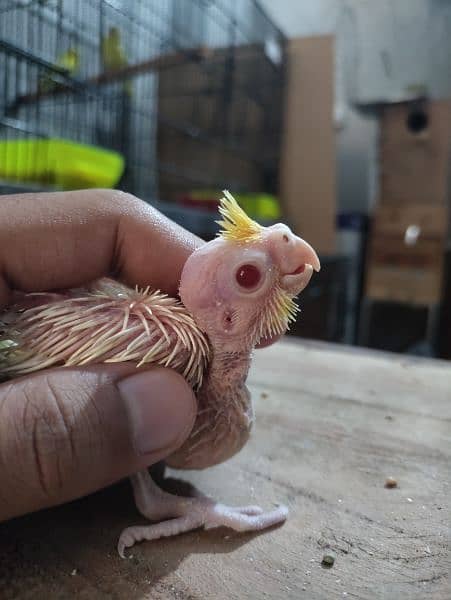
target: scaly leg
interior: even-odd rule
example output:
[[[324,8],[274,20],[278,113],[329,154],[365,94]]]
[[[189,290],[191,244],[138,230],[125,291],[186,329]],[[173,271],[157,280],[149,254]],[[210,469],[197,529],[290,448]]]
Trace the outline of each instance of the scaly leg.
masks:
[[[136,505],[141,514],[150,520],[159,522],[153,525],[145,526],[135,526],[127,528],[121,533],[118,544],[119,555],[124,558],[125,549],[133,546],[137,541],[152,540],[175,535],[201,527],[208,529],[223,526],[231,528],[237,531],[256,531],[264,529],[286,520],[289,510],[284,506],[280,506],[273,511],[265,512],[258,506],[229,507],[215,502],[209,498],[204,496],[189,498],[172,495],[160,489],[153,481],[147,470],[133,475],[131,479]]]

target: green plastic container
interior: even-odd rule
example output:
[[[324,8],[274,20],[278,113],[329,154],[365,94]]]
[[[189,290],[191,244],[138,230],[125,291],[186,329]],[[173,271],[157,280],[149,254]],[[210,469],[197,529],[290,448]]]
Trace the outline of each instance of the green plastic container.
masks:
[[[124,168],[124,158],[118,153],[97,147],[62,139],[27,139],[25,140],[16,140],[0,141],[0,178],[17,182],[31,182],[52,185],[62,189],[78,189],[92,187],[114,187],[121,178]]]

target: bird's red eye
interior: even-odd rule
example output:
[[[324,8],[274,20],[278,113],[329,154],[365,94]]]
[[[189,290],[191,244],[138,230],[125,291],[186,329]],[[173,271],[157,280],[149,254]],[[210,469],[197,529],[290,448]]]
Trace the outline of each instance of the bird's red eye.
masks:
[[[236,273],[236,280],[240,286],[247,289],[251,289],[255,287],[259,282],[261,278],[261,274],[259,270],[256,266],[249,264],[245,264],[238,269]]]

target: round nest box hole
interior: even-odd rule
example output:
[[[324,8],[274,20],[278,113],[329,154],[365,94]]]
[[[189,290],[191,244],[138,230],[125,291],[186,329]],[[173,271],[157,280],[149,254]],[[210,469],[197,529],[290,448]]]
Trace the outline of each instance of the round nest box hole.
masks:
[[[427,129],[429,124],[429,120],[428,116],[426,112],[420,109],[417,109],[410,112],[407,118],[406,125],[409,131],[413,134],[417,134],[421,133]]]

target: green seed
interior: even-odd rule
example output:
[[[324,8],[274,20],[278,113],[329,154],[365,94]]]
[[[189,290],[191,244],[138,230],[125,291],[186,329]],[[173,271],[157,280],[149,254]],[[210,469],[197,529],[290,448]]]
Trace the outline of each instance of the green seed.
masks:
[[[332,567],[335,561],[335,555],[331,553],[328,553],[324,555],[322,559],[322,563],[323,565],[328,567]]]

